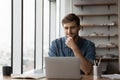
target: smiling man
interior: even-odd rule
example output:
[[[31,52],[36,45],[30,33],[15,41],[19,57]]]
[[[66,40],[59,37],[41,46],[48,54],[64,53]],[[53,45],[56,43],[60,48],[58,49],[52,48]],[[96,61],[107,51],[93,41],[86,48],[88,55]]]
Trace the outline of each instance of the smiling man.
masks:
[[[95,51],[95,47],[94,43],[90,41],[79,36],[80,26],[80,21],[79,17],[72,13],[71,13],[67,15],[63,18],[62,23],[64,29],[65,37],[62,37],[54,40],[54,42],[53,40],[49,49],[48,55],[52,57],[54,56],[55,58],[55,56],[58,57],[70,57],[68,56],[72,57],[71,56],[79,57],[80,61],[81,65],[80,63],[80,68],[83,73],[86,74],[90,74],[92,72],[92,68],[93,62],[94,61],[96,52]]]

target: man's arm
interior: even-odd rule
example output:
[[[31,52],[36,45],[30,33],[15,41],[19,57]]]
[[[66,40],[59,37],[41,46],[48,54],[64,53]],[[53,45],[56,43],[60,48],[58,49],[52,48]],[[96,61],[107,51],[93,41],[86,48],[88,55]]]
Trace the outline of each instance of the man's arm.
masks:
[[[80,50],[77,46],[73,39],[70,37],[68,39],[67,37],[66,44],[67,46],[73,50],[75,56],[79,57],[81,63],[80,68],[85,74],[90,74],[92,70],[92,62],[91,64],[90,60],[86,59],[82,54]]]
[[[80,68],[86,75],[91,73],[92,69],[92,64],[89,60],[84,57],[79,49],[80,48],[75,47],[71,49],[73,50],[75,56],[79,57],[80,58],[80,62],[81,62]]]

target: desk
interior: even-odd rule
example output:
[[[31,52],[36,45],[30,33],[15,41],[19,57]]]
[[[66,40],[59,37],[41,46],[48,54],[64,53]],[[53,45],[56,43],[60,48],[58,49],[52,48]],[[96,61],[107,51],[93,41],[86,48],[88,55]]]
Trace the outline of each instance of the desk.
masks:
[[[93,76],[91,75],[83,75],[81,79],[46,79],[48,78],[36,79],[39,80],[93,80]],[[3,79],[4,80],[34,80],[32,79],[10,79],[12,78],[8,76],[4,76]],[[112,79],[104,78],[101,78],[99,79],[96,80],[112,80]],[[114,79],[115,80],[120,80],[120,79]]]

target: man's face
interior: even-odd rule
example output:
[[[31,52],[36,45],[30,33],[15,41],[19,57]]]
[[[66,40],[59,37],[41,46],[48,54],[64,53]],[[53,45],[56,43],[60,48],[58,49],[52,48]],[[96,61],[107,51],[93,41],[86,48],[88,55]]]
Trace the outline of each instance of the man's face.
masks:
[[[70,37],[75,38],[77,35],[78,37],[79,29],[80,31],[80,26],[77,26],[76,22],[74,20],[73,22],[67,23],[66,22],[63,26],[64,28],[64,32],[67,37]]]

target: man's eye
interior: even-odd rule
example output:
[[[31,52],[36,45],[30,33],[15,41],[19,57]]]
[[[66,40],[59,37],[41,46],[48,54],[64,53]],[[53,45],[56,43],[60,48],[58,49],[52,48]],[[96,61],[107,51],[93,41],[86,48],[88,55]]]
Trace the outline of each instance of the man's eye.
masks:
[[[66,26],[65,29],[68,29]]]

